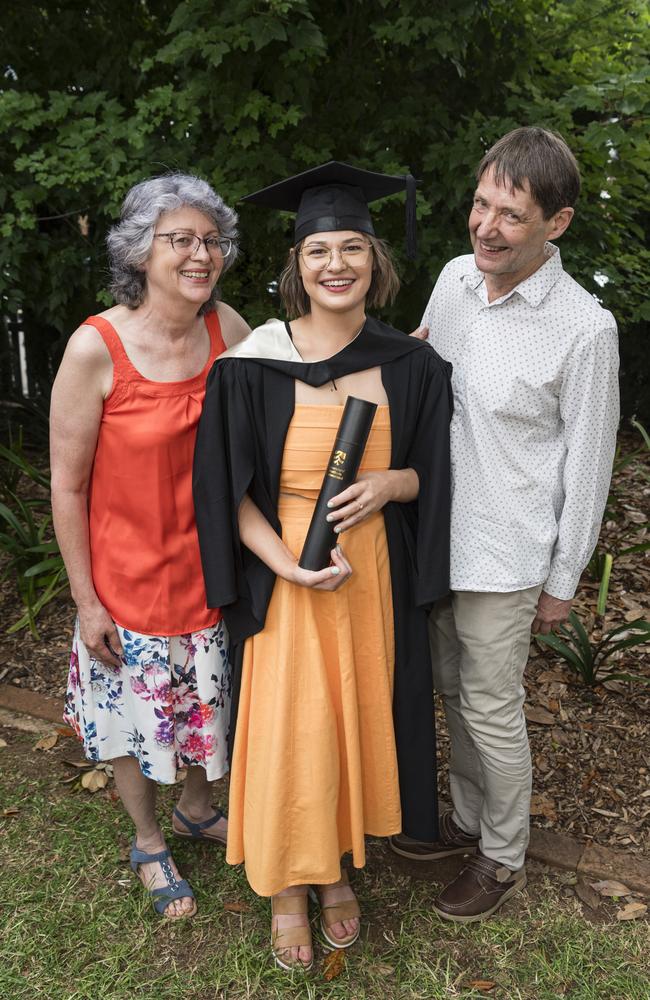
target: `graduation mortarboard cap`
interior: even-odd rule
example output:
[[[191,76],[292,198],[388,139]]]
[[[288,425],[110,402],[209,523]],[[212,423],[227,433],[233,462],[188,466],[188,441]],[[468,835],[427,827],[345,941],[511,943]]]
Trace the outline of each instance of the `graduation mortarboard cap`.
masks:
[[[414,259],[416,251],[415,226],[415,194],[417,182],[412,175],[387,175],[359,168],[337,161],[331,161],[269,186],[245,197],[243,201],[269,208],[296,213],[295,228],[295,242],[299,241],[316,232],[353,230],[375,235],[368,203],[406,189],[406,244],[408,257]]]

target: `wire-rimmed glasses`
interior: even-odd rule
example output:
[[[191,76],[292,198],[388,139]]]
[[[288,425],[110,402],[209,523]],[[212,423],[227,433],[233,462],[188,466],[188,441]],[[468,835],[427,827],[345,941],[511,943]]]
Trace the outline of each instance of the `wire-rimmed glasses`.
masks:
[[[173,231],[166,233],[157,233],[154,238],[166,238],[171,245],[173,250],[180,255],[189,256],[197,252],[203,243],[209,254],[214,257],[226,258],[232,250],[233,242],[230,238],[218,236],[210,236],[202,238],[194,234]]]
[[[309,244],[301,248],[298,252],[307,268],[313,271],[318,271],[328,268],[331,264],[334,254],[338,253],[343,265],[353,267],[362,267],[368,262],[372,248],[367,241],[360,239],[355,240],[333,249],[318,243]]]

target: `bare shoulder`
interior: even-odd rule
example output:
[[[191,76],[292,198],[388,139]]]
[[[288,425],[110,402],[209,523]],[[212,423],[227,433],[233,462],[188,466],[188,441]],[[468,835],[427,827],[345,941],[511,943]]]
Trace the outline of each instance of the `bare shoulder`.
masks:
[[[73,332],[67,343],[62,364],[68,363],[77,366],[91,366],[102,363],[106,358],[110,362],[110,355],[102,337],[94,327],[83,323]]]
[[[83,322],[70,336],[54,384],[54,394],[58,396],[57,390],[69,391],[84,387],[88,397],[98,395],[105,398],[112,386],[113,372],[112,360],[108,349],[101,335],[95,327]],[[103,314],[110,321],[108,314],[112,309]]]
[[[217,303],[216,308],[220,321],[224,342],[227,348],[230,348],[245,338],[251,331],[249,326],[240,314],[225,302],[221,301]]]

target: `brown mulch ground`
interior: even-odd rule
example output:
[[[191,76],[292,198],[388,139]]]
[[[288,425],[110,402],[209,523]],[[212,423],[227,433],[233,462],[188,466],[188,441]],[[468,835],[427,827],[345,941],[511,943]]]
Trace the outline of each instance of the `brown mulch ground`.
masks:
[[[533,824],[650,857],[650,645],[623,650],[615,662],[616,671],[644,676],[648,684],[614,681],[588,690],[551,650],[543,651],[533,642],[526,675],[528,723],[534,766]],[[39,640],[24,632],[16,635],[0,635],[0,681],[63,698],[74,613],[70,600],[59,599],[46,607],[39,620]],[[650,619],[650,553],[638,553],[615,558],[606,616],[601,620],[596,617],[598,584],[585,573],[574,605],[586,628],[597,638],[611,627],[642,617]],[[621,549],[650,539],[650,465],[644,455],[614,476],[613,491],[598,547],[615,555]],[[15,621],[22,614],[11,580],[0,583],[4,623]],[[437,708],[442,789],[446,789],[448,744],[444,718]],[[640,447],[639,436],[623,436],[622,451]]]

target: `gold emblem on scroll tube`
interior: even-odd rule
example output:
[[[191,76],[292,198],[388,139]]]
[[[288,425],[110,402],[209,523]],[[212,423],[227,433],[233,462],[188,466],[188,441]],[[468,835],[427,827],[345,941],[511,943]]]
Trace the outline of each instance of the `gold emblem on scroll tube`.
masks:
[[[339,466],[345,464],[345,462],[347,455],[346,451],[337,450],[334,455],[333,464]]]

